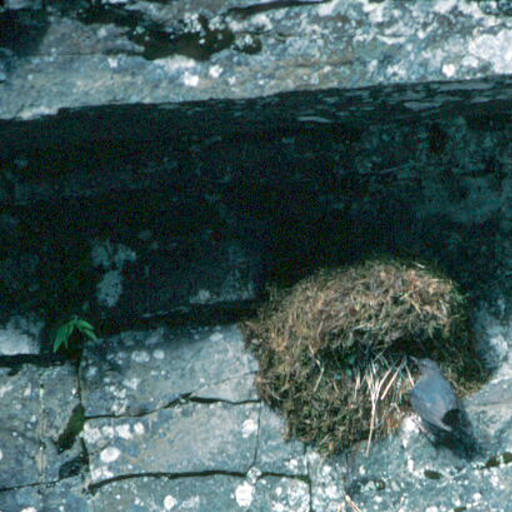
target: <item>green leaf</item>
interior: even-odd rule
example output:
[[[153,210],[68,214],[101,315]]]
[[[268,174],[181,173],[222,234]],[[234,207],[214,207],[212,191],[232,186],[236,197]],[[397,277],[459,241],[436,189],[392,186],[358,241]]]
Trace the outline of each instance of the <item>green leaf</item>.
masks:
[[[79,328],[79,331],[84,335],[90,339],[95,340],[97,340],[97,336],[95,334],[94,329]]]
[[[73,322],[70,321],[59,328],[57,335],[62,337],[66,339],[68,339],[72,333],[75,327]]]
[[[68,341],[74,329],[74,321],[69,321],[61,326],[57,331],[54,342],[53,348],[54,354],[64,344],[65,347],[68,348]]]
[[[90,323],[83,319],[79,318],[77,318],[76,321],[76,326],[81,330],[89,330],[94,331],[94,328]]]
[[[54,353],[58,351],[63,344],[67,349],[68,347],[69,339],[75,329],[76,329],[83,335],[90,339],[95,340],[97,339],[93,325],[76,315],[74,315],[69,321],[60,326],[57,330],[54,341],[53,348]]]

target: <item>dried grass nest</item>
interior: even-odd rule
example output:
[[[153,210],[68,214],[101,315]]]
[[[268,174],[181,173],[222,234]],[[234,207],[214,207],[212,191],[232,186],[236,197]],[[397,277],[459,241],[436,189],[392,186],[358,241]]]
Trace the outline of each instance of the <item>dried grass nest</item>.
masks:
[[[267,304],[260,310],[257,318],[245,324],[246,341],[259,361],[258,387],[261,395],[270,405],[281,410],[288,420],[288,435],[316,444],[320,450],[332,454],[366,438],[368,447],[372,439],[388,433],[397,425],[407,405],[404,395],[412,385],[406,355],[431,358],[441,362],[449,377],[459,376],[456,384],[462,392],[475,388],[483,379],[483,370],[474,351],[474,338],[469,319],[467,301],[454,282],[439,272],[416,262],[375,259],[351,267],[323,270],[301,281],[286,292],[273,290]]]

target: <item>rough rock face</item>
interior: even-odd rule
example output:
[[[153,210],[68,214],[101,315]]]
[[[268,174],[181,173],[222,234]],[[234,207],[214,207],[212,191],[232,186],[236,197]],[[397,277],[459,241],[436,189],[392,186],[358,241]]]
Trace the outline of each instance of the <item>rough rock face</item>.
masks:
[[[9,121],[2,125],[0,192],[3,208],[0,225],[3,240],[0,269],[4,299],[11,311],[26,313],[37,308],[62,314],[70,309],[108,318],[121,326],[167,314],[229,314],[254,300],[268,279],[296,280],[321,265],[343,264],[367,253],[381,251],[436,260],[476,295],[503,277],[510,270],[511,190],[512,139],[506,113],[506,102],[494,103],[492,98],[511,89],[507,78],[469,84],[432,84],[410,87],[312,93],[290,93],[274,98],[194,104],[185,116],[172,105],[130,105],[71,110],[35,121]],[[456,93],[449,105],[432,108],[422,103]]]
[[[445,449],[432,446],[410,416],[394,437],[373,444],[368,456],[359,447],[330,459],[322,458],[314,449],[295,440],[284,441],[284,420],[259,400],[254,389],[255,361],[244,351],[241,333],[235,326],[128,331],[86,345],[78,376],[73,365],[42,367],[23,363],[16,369],[1,368],[0,375],[3,421],[0,431],[0,468],[0,511],[42,510],[124,511],[136,504],[141,511],[190,510],[202,511],[279,510],[294,512],[354,510],[351,503],[362,509],[414,511],[428,506],[447,511],[459,507],[472,507],[494,511],[507,511],[511,474],[510,375],[503,369],[488,386],[467,401],[467,407],[484,450],[471,464]],[[510,330],[495,331],[490,342],[499,343],[500,336],[510,340]]]
[[[502,76],[510,62],[510,32],[506,2],[396,2],[348,1],[202,2],[87,1],[55,2],[8,2],[0,15],[0,57],[4,77],[0,83],[0,233],[3,241],[0,259],[1,288],[8,311],[23,313],[43,309],[50,324],[74,310],[105,318],[119,326],[170,314],[209,316],[237,312],[255,300],[268,278],[292,281],[319,266],[347,262],[368,252],[385,251],[437,260],[474,292],[510,268],[510,172],[512,152],[507,116],[512,90],[509,78]]]
[[[0,21],[5,76],[0,89],[0,118],[19,117],[27,119],[55,112],[60,108],[111,103],[152,103],[263,96],[293,90],[347,89],[386,84],[411,83],[479,78],[505,73],[509,71],[512,34],[509,24],[507,2],[465,0],[424,2],[353,0],[311,1],[213,0],[206,2],[199,0],[163,2],[126,0],[122,1],[47,1],[43,10],[39,1],[9,1]]]
[[[0,511],[53,510],[232,510],[335,511],[352,509],[399,510],[472,508],[507,510],[512,444],[507,391],[510,387],[510,308],[512,156],[510,118],[512,99],[512,4],[507,0],[395,0],[269,1],[5,0],[0,3],[0,457]],[[322,265],[338,265],[378,251],[435,260],[466,288],[477,304],[476,319],[485,356],[496,371],[490,384],[468,400],[467,408],[487,449],[470,467],[435,449],[407,422],[395,437],[375,446],[367,459],[356,451],[328,461],[296,441],[284,442],[282,420],[260,402],[253,388],[254,361],[243,351],[240,332],[232,324],[252,309],[267,281],[290,283]],[[86,346],[79,366],[50,357],[52,329],[71,314],[85,315],[98,328],[99,340]]]

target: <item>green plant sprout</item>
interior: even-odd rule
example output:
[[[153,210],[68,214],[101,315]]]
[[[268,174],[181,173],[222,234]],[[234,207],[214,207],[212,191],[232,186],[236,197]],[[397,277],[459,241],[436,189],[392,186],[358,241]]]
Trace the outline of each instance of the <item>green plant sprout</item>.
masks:
[[[56,353],[63,345],[67,350],[69,347],[68,343],[72,333],[76,330],[86,337],[92,340],[96,340],[97,338],[92,325],[84,319],[74,315],[70,320],[59,327],[56,333],[53,346],[53,352]]]

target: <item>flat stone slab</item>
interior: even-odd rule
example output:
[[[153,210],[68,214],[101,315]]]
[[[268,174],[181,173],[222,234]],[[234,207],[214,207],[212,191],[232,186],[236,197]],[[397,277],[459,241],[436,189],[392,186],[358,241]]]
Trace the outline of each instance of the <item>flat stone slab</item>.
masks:
[[[115,415],[138,415],[157,410],[174,402],[184,395],[190,395],[201,398],[238,402],[258,399],[252,376],[257,370],[257,364],[253,357],[245,350],[242,335],[236,325],[222,327],[182,328],[171,330],[163,327],[149,332],[128,332],[92,343],[88,343],[85,349],[80,370],[83,403],[86,416]]]
[[[91,503],[95,510],[100,511],[123,512],[132,510],[135,505],[136,510],[161,512],[170,511],[221,512],[245,510],[237,504],[237,499],[244,500],[244,479],[234,476],[224,475],[212,475],[210,476],[171,479],[164,477],[144,477],[133,479],[128,479],[112,482],[98,489]]]
[[[31,365],[24,365],[17,373],[11,374],[8,368],[0,368],[0,395],[1,411],[0,434],[0,489],[44,483],[55,482],[62,475],[61,470],[81,453],[79,447],[73,443],[64,450],[59,445],[74,410],[79,404],[76,373],[71,365],[48,368],[41,368]]]
[[[188,473],[201,473],[213,471],[245,474],[253,463],[255,458],[260,405],[254,403],[235,405],[220,403],[187,403],[136,418],[97,418],[85,422],[83,437],[88,450],[92,484],[123,476],[159,473],[173,475]]]
[[[90,503],[90,496],[84,491],[84,482],[82,478],[78,476],[59,481],[55,483],[39,485],[35,485],[0,491],[0,511],[5,512],[55,512],[59,511],[82,512],[95,512]]]
[[[79,402],[76,368],[72,364],[45,368],[29,364],[0,370],[0,401],[2,408],[0,427],[0,512],[100,512],[107,511],[176,512],[340,512],[354,509],[384,511],[399,509],[408,512],[430,508],[438,510],[467,509],[495,512],[507,510],[512,482],[510,409],[508,368],[476,394],[467,398],[468,408],[484,452],[473,461],[462,460],[446,448],[433,446],[420,432],[412,417],[406,417],[395,435],[374,442],[366,455],[364,442],[334,457],[321,456],[314,447],[284,438],[286,426],[283,416],[258,400],[238,400],[235,387],[244,377],[252,382],[254,374],[236,375],[245,351],[235,326],[198,329],[162,329],[110,338],[87,347],[89,359],[113,366],[121,352],[122,369],[111,370],[104,366],[105,376],[127,371],[130,379],[158,370],[152,377],[156,383],[167,357],[186,388],[199,391],[176,391],[177,399],[152,411],[119,415],[85,416],[83,431],[63,448],[62,440],[74,420]],[[225,380],[207,366],[218,365]],[[183,351],[168,352],[166,343]],[[90,381],[82,377],[82,394]],[[163,350],[164,358],[154,357],[155,350]],[[99,401],[100,379],[94,378]],[[181,366],[170,356],[182,357]],[[140,373],[133,373],[132,363]]]
[[[306,475],[308,472],[307,466],[305,445],[301,442],[295,439],[285,440],[287,428],[285,418],[280,414],[272,409],[263,402],[259,425],[258,450],[255,466],[264,473],[280,474],[287,475]]]
[[[189,477],[172,479],[152,476],[114,481],[98,489],[91,503],[95,510],[104,510],[124,512],[136,505],[136,510],[153,511],[236,512],[246,510],[262,512],[276,511],[281,512],[309,512],[310,504],[308,484],[303,480],[284,477],[267,476],[255,481],[229,475],[206,475],[202,477]]]

